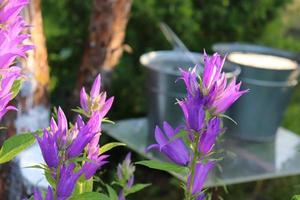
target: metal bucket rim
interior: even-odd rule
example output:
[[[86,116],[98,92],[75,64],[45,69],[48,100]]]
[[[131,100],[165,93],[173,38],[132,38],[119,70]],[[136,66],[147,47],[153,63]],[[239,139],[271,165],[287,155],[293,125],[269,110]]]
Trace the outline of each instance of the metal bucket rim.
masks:
[[[179,61],[179,58],[184,58],[188,61],[189,59],[185,54],[180,51],[168,50],[159,50],[157,51],[151,51],[144,54],[140,56],[140,62],[144,67],[157,71],[172,75],[179,76],[181,75],[179,71],[173,71],[171,72],[167,70],[159,69],[150,64],[153,59],[161,58],[168,59],[172,59],[177,58]],[[241,72],[241,68],[236,64],[235,63],[231,63],[230,65],[232,69],[230,69],[230,72],[226,72],[226,77],[230,79],[230,78],[237,77]],[[200,58],[201,59],[199,63],[199,65],[203,65],[203,54],[194,52],[191,52],[191,54],[196,60]],[[229,67],[228,65],[227,68]]]
[[[275,56],[284,58],[289,59],[295,62],[296,62],[298,67],[295,69],[287,69],[289,70],[279,69],[281,70],[271,69],[274,71],[293,71],[300,70],[300,61],[296,54],[292,52],[284,50],[261,45],[245,43],[234,42],[232,43],[219,43],[213,44],[213,46],[212,47],[214,51],[218,51],[223,54],[224,54],[224,49],[227,49],[225,54],[235,53],[233,52],[249,53],[253,53],[265,55]],[[228,62],[231,63],[238,65],[241,67],[253,68],[253,67],[246,65],[234,62],[227,59]],[[267,69],[261,68],[255,68],[258,70],[265,70]]]
[[[297,85],[298,84],[298,80],[294,79],[296,80],[280,81],[269,81],[253,79],[249,78],[243,78],[245,77],[239,79],[244,83],[265,87],[293,87]]]

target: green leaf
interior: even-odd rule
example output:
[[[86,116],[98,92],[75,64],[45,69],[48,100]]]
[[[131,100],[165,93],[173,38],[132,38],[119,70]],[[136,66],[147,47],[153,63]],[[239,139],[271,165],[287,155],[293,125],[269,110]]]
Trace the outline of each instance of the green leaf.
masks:
[[[115,122],[108,119],[108,118],[104,118],[103,117],[102,122],[110,123],[111,124],[115,124]]]
[[[35,140],[35,138],[33,134],[31,133],[21,133],[23,134],[18,134],[11,137],[4,141],[3,146],[2,145],[0,152],[0,164],[7,162],[11,160],[18,154],[33,144],[34,144]]]
[[[48,169],[46,167],[40,164],[36,164],[38,165],[32,165],[24,167],[22,168],[30,168],[41,169],[43,170]]]
[[[155,169],[169,172],[171,171],[177,173],[183,174],[187,173],[188,169],[187,167],[179,166],[171,163],[158,161],[154,160],[143,160],[145,161],[141,161],[134,163],[136,164],[143,165],[153,169]]]
[[[44,174],[49,184],[54,188],[56,188],[56,181],[55,180],[51,175],[50,171],[48,169],[44,171]]]
[[[114,189],[108,185],[106,185],[108,193],[109,193],[109,198],[112,200],[118,200],[118,196]]]
[[[300,200],[300,195],[296,195],[292,197],[292,200]]]
[[[130,188],[126,190],[125,194],[126,196],[130,194],[135,193],[151,185],[152,184],[136,184],[134,185]]]
[[[100,147],[99,152],[101,154],[102,154],[116,147],[121,146],[126,146],[126,144],[118,142],[114,142],[106,144],[104,146]]]
[[[13,95],[12,94],[12,99],[16,97],[20,90],[22,85],[23,80],[21,79],[17,79],[19,80],[15,80],[11,88],[11,91]]]
[[[175,136],[171,138],[171,142],[172,141],[179,138],[183,138],[187,135],[186,130],[182,129],[184,130],[180,130]]]
[[[78,107],[75,109],[71,109],[72,111],[77,113],[88,117],[87,113],[82,109],[82,108]]]
[[[78,194],[80,195],[73,196],[70,198],[68,199],[71,200],[110,200],[110,198],[106,195],[101,193],[95,192],[85,192],[87,193]]]

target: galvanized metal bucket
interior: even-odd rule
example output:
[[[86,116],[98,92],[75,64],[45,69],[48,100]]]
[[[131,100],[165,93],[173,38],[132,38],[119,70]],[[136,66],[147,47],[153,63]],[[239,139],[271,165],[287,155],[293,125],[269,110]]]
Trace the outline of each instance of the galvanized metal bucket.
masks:
[[[243,82],[242,89],[250,89],[249,93],[241,97],[232,107],[229,111],[230,116],[237,121],[238,125],[234,125],[233,123],[227,123],[229,135],[240,138],[241,139],[255,141],[272,141],[275,137],[277,129],[281,122],[284,111],[287,105],[294,87],[296,85],[299,72],[299,66],[294,69],[279,69],[281,70],[274,69],[258,68],[234,62],[241,67],[241,73],[238,79]],[[285,51],[262,46],[236,43],[220,43],[213,46],[213,50],[225,54],[229,54],[234,52],[251,53],[276,56],[286,58],[297,62],[295,54]],[[231,63],[227,58],[226,62]]]
[[[183,81],[176,81],[180,75],[179,68],[187,69],[195,66],[194,65],[190,58],[180,51],[156,51],[154,52],[150,52],[145,54],[140,57],[140,61],[143,66],[145,66],[146,78],[146,94],[148,106],[148,111],[149,143],[152,143],[153,139],[153,133],[156,125],[162,126],[163,121],[168,121],[174,128],[183,122],[183,115],[178,105],[176,105],[176,99],[181,99],[185,97],[186,91]],[[224,66],[224,71],[227,72],[227,78],[231,78],[238,75],[240,71],[239,67],[235,65],[228,66]],[[191,53],[195,60],[199,61],[199,64],[203,66],[203,55],[198,53]]]

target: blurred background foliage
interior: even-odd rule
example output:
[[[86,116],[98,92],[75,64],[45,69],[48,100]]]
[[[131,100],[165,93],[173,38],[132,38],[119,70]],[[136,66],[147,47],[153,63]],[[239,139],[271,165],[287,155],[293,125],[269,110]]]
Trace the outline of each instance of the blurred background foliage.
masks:
[[[300,51],[300,0],[255,0],[251,1],[229,0],[212,0],[208,1],[198,0],[133,0],[131,15],[127,28],[126,42],[132,49],[132,53],[125,53],[113,74],[112,88],[108,93],[115,96],[116,100],[110,115],[111,119],[115,120],[130,117],[145,116],[144,81],[145,75],[139,63],[140,54],[153,50],[170,49],[171,47],[161,33],[158,27],[158,22],[165,21],[180,37],[189,48],[194,51],[202,52],[204,48],[211,53],[211,45],[218,42],[233,41],[248,42],[267,45],[292,51]],[[91,5],[91,0],[80,1],[68,0],[43,0],[42,5],[45,31],[49,56],[49,63],[51,71],[51,101],[54,106],[60,105],[64,106],[68,104],[68,98],[71,94],[76,82],[76,77],[87,37]],[[300,116],[300,95],[298,86],[293,96],[283,120],[283,126],[300,134],[299,120]],[[277,188],[275,193],[269,192],[270,197],[264,197],[260,199],[288,199],[295,190],[289,186],[296,182],[297,177],[292,179],[287,178],[272,181],[273,189]],[[254,188],[253,184],[245,184],[229,187],[231,192],[224,199],[231,199],[235,195],[247,194],[248,188]],[[241,196],[237,199],[251,199],[246,196]],[[165,191],[167,199],[172,194]],[[169,186],[171,191],[174,186]],[[149,193],[153,192],[154,186]],[[155,199],[155,195],[150,198]]]
[[[144,76],[142,68],[139,63],[139,57],[145,52],[162,49],[170,49],[171,47],[159,30],[158,23],[163,21],[170,25],[191,50],[201,52],[204,48],[210,53],[212,43],[230,41],[237,41],[259,43],[290,50],[300,50],[299,36],[297,32],[297,11],[299,7],[299,0],[294,3],[290,0],[264,0],[250,1],[228,0],[213,0],[209,1],[197,0],[142,0],[144,1],[134,0],[130,19],[127,29],[126,42],[132,49],[132,54],[125,53],[113,74],[113,81],[110,93],[117,97],[111,115],[112,119],[118,119],[145,115],[144,82]],[[66,105],[76,82],[77,70],[79,66],[87,36],[91,5],[91,0],[82,1],[62,0],[44,0],[42,4],[45,31],[49,56],[49,62],[51,70],[51,101],[53,105]],[[299,132],[294,122],[286,115],[289,120],[285,120],[283,124]],[[298,114],[300,110],[296,105],[288,109],[293,115]]]

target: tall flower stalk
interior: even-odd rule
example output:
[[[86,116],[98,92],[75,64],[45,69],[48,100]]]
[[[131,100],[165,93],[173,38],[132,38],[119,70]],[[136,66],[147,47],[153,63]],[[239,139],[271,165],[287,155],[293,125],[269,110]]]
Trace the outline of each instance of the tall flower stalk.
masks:
[[[37,140],[43,155],[46,165],[41,165],[45,172],[45,174],[50,185],[45,196],[45,200],[65,200],[81,194],[88,194],[86,198],[90,198],[90,193],[93,189],[93,177],[100,168],[107,163],[108,155],[103,153],[120,144],[110,143],[101,148],[99,144],[101,133],[101,124],[110,108],[113,101],[113,97],[106,99],[106,94],[100,91],[101,85],[101,78],[99,74],[94,82],[90,93],[88,95],[83,87],[80,97],[81,107],[75,110],[83,115],[78,115],[75,123],[69,124],[65,115],[62,109],[58,108],[56,120],[52,117],[48,128],[44,129],[42,136],[36,135]],[[101,196],[93,197],[93,199],[116,199],[125,200],[126,196],[136,192],[148,186],[150,184],[134,184],[134,175],[135,167],[131,162],[131,154],[129,153],[126,157],[123,163],[118,166],[117,173],[117,180],[115,181],[121,189],[119,194],[109,185],[100,180],[100,183],[108,189],[109,197],[102,193],[92,194]],[[34,200],[43,200],[43,197],[38,189],[34,191]]]
[[[47,179],[50,184],[47,194],[49,200],[55,199],[60,200],[64,200],[69,198],[75,190],[79,193],[92,191],[92,177],[102,166],[108,162],[107,159],[108,155],[102,154],[100,152],[99,140],[101,133],[101,122],[109,110],[112,104],[113,98],[106,101],[106,95],[102,95],[105,93],[100,93],[101,79],[100,74],[94,82],[91,91],[91,97],[85,93],[82,93],[80,97],[82,102],[88,101],[88,104],[83,103],[80,113],[84,116],[78,115],[74,124],[69,125],[66,117],[62,109],[58,107],[57,120],[52,117],[50,123],[50,127],[43,130],[43,136],[36,135],[37,140],[47,166],[44,166],[45,174],[48,174]],[[35,192],[35,197],[39,197],[40,196],[38,191]],[[34,198],[37,200],[43,199],[41,198]],[[82,119],[86,117],[86,121]]]
[[[212,157],[215,151],[214,148],[218,137],[222,134],[224,130],[221,119],[223,114],[235,101],[247,91],[240,91],[241,83],[237,83],[234,77],[228,84],[226,75],[222,70],[225,59],[216,53],[212,57],[204,53],[204,71],[200,77],[197,73],[197,66],[189,70],[185,70],[181,69],[181,75],[180,79],[184,81],[187,92],[186,98],[177,101],[184,115],[184,123],[177,128],[173,129],[166,121],[163,125],[163,131],[157,126],[155,130],[155,137],[157,144],[149,145],[148,150],[157,149],[167,156],[174,164],[184,167],[188,171],[185,183],[185,200],[201,200],[205,198],[205,194],[203,189],[206,178],[217,162]]]
[[[14,0],[4,1],[4,0],[0,2],[0,121],[6,113],[10,110],[16,110],[16,108],[7,104],[15,97],[20,87],[20,83],[22,75],[20,66],[18,66],[17,61],[20,57],[26,58],[26,52],[34,47],[30,45],[24,45],[24,41],[30,36],[23,33],[28,26],[20,14],[21,11],[26,4],[28,4],[28,0]],[[15,86],[19,85],[19,87]]]

